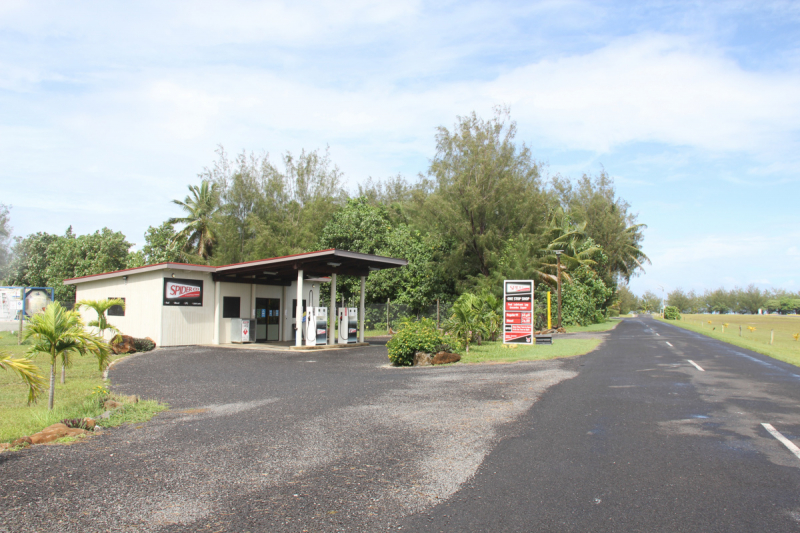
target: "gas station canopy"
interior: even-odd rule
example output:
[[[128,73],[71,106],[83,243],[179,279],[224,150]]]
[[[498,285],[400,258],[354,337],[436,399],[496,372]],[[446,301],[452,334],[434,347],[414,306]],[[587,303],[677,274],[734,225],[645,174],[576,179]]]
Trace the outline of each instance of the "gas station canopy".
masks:
[[[217,267],[212,275],[214,281],[260,285],[289,286],[298,279],[298,272],[302,270],[304,279],[332,276],[333,274],[351,276],[367,276],[372,272],[384,269],[401,267],[408,264],[408,260],[334,249],[325,250],[275,258],[259,260]]]

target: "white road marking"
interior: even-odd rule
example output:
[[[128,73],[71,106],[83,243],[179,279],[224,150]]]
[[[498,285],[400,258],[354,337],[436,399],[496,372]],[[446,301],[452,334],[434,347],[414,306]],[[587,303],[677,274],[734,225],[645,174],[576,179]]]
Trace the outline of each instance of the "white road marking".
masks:
[[[686,360],[690,363],[700,371],[706,371],[701,367],[698,364],[691,360]]]
[[[655,334],[656,336],[660,336],[660,334],[656,333]]]
[[[674,347],[673,346],[669,341],[665,341],[667,345],[669,345],[670,347]]]
[[[779,432],[770,424],[766,423],[762,423],[762,425],[769,433],[783,444],[788,449],[796,456],[800,459],[800,449],[793,443]]]

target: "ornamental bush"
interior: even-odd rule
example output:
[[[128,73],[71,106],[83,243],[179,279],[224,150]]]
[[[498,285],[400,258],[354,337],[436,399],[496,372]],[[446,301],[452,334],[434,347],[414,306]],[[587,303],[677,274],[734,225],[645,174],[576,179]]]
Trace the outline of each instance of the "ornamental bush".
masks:
[[[387,344],[389,360],[396,366],[413,366],[415,352],[436,353],[440,345],[447,344],[443,334],[437,329],[434,320],[424,318],[418,321],[407,322],[392,338]]]
[[[146,338],[134,338],[133,340],[134,346],[137,352],[144,352],[152,350],[155,348],[155,344],[150,340]]]
[[[676,306],[666,306],[664,309],[664,318],[670,320],[679,320],[681,317],[679,310]]]

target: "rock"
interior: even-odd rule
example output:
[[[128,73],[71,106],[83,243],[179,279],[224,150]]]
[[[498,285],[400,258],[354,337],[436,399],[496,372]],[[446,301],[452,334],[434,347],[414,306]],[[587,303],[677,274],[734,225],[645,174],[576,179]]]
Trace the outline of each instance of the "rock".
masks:
[[[131,396],[126,396],[123,398],[124,402],[129,403],[134,403],[134,404],[139,402],[139,397],[136,395],[129,395]]]
[[[4,451],[10,448],[11,447],[11,443],[0,443],[0,452]]]
[[[152,338],[148,337],[144,338],[147,340],[148,340],[153,343],[153,348],[154,350],[157,346],[157,344]]]
[[[101,414],[98,418],[102,420],[108,419],[110,418],[112,414],[111,411],[105,411],[105,412]]]
[[[34,434],[29,437],[32,444],[42,444],[52,442],[63,437],[84,435],[90,432],[79,428],[70,428],[64,424],[59,423],[49,426],[40,432]]]
[[[83,419],[87,429],[92,430],[94,430],[96,426],[96,421],[93,419],[88,417]]]
[[[416,352],[414,357],[414,361],[413,366],[430,366],[431,362],[432,355],[427,353],[421,352]]]
[[[104,408],[108,410],[114,409],[118,408],[122,406],[122,403],[112,400],[106,400],[104,403]]]
[[[31,438],[26,436],[27,437],[22,437],[11,442],[11,447],[27,447],[31,445],[32,443]]]
[[[116,354],[125,354],[132,353],[136,352],[136,350],[133,337],[125,335],[121,335],[120,341],[116,343],[112,343],[110,346],[112,351]]]
[[[444,352],[438,352],[432,359],[431,364],[435,365],[452,363],[460,361],[461,357],[459,354]]]

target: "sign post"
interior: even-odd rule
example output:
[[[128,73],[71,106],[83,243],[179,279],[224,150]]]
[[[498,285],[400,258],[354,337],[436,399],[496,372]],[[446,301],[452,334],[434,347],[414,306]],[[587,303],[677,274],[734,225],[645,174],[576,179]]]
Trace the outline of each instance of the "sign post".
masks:
[[[532,280],[504,280],[504,311],[503,344],[522,344],[533,345],[534,339],[533,298],[534,284]]]

